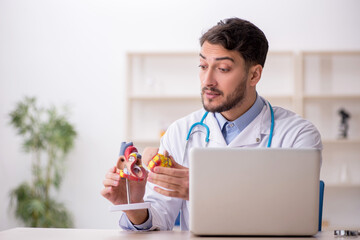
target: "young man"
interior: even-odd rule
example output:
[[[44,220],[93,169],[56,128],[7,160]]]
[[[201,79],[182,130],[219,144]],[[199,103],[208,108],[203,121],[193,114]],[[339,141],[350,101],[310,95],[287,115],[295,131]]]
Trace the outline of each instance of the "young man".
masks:
[[[181,210],[181,230],[188,230],[189,210],[189,170],[189,149],[195,147],[265,147],[270,146],[279,148],[322,148],[320,134],[314,126],[294,113],[279,107],[272,108],[268,102],[257,94],[256,87],[261,77],[268,49],[268,42],[263,32],[250,22],[236,18],[232,18],[220,22],[209,30],[200,38],[201,50],[199,55],[200,63],[200,79],[203,108],[173,123],[162,137],[159,152],[169,154],[175,162],[175,168],[169,168],[155,167],[154,172],[148,174],[147,183],[131,182],[131,196],[132,202],[151,202],[151,208],[147,210],[138,210],[128,211],[120,218],[120,226],[125,229],[134,230],[172,230],[177,215]],[[102,192],[103,196],[115,204],[126,203],[126,197],[124,181],[119,179],[116,166],[107,173]],[[207,133],[205,128],[198,125],[192,131],[187,145],[185,139],[192,125],[203,118],[210,131],[209,142],[205,141]],[[150,159],[159,149],[145,149],[142,160],[147,163]],[[273,135],[270,134],[273,125]]]

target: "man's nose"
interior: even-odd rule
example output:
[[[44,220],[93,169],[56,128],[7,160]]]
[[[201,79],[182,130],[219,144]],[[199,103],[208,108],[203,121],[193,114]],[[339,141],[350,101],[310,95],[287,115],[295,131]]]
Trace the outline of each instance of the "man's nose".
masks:
[[[210,67],[204,74],[203,77],[202,82],[203,86],[215,86],[217,81],[216,80],[214,72]]]

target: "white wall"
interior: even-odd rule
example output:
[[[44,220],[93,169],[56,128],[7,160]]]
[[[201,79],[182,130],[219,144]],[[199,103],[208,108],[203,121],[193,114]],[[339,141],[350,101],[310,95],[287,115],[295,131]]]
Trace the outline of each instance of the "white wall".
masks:
[[[65,202],[74,215],[77,228],[117,228],[118,213],[108,213],[109,203],[99,195],[104,174],[116,161],[119,145],[124,136],[124,80],[126,75],[124,54],[131,50],[197,50],[200,34],[221,19],[236,16],[250,20],[261,28],[267,36],[270,43],[270,50],[360,50],[360,1],[356,0],[272,0],[233,0],[203,1],[185,0],[167,1],[151,0],[112,1],[92,0],[32,0],[0,0],[0,230],[21,226],[14,218],[9,210],[9,191],[21,182],[30,178],[30,157],[21,151],[21,140],[10,127],[8,114],[23,96],[36,96],[41,103],[46,104],[52,103],[59,105],[68,104],[72,110],[71,120],[75,125],[79,135],[76,141],[76,146],[67,160],[67,169],[64,182],[58,198]]]

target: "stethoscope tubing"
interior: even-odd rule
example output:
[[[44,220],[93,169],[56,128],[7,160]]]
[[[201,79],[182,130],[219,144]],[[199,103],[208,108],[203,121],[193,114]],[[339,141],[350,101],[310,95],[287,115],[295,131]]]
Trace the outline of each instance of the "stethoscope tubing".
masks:
[[[199,125],[204,127],[206,130],[206,135],[205,142],[207,143],[206,146],[208,145],[209,140],[210,130],[208,126],[204,122],[204,121],[207,116],[209,112],[207,111],[206,111],[201,119],[201,121],[199,122],[194,123],[190,128],[186,138],[186,142],[185,149],[186,152],[188,142],[192,132],[195,126]],[[268,103],[270,110],[271,118],[271,122],[269,138],[267,146],[267,148],[270,148],[271,146],[272,141],[275,122],[274,119],[274,114],[273,109],[270,103],[268,101]],[[185,156],[185,152],[184,153]]]
[[[198,125],[200,125],[206,128],[206,136],[205,140],[208,144],[209,141],[209,138],[210,130],[208,126],[204,123],[204,121],[207,116],[209,112],[206,111],[201,120],[202,121],[193,124],[190,129],[187,136],[186,141],[188,141],[192,132],[194,127]]]
[[[268,102],[269,107],[271,115],[271,122],[270,131],[269,138],[267,146],[267,148],[270,148],[271,146],[273,136],[274,124],[274,114],[273,109],[270,103]]]

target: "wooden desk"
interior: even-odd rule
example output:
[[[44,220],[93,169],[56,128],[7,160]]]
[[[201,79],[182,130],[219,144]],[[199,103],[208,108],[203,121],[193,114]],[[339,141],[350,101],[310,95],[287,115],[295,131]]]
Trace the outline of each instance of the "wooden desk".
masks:
[[[0,232],[0,240],[38,240],[47,239],[55,240],[59,239],[74,240],[79,240],[83,239],[90,240],[116,240],[123,239],[130,240],[134,239],[136,240],[140,239],[151,240],[168,240],[199,239],[204,240],[208,239],[212,240],[219,239],[224,239],[229,240],[240,239],[244,240],[249,239],[253,240],[260,239],[266,239],[268,238],[245,238],[247,237],[230,238],[222,237],[218,238],[196,237],[189,232],[173,231],[138,232],[132,232],[122,231],[119,229],[112,230],[98,229],[61,229],[31,228],[14,228]],[[289,239],[293,240],[310,239],[317,239],[322,240],[335,239],[333,232],[327,231],[325,232],[321,232],[312,238],[286,238],[282,237],[280,238],[272,237],[267,239],[275,240],[284,240]],[[337,240],[344,239],[336,237]]]

